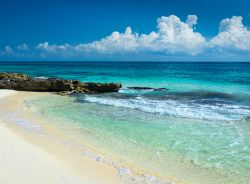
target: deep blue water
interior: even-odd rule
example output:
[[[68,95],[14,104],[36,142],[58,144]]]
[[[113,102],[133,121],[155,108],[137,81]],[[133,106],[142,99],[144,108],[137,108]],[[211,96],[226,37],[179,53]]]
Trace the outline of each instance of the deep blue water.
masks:
[[[187,83],[190,81],[197,83],[201,83],[205,82],[210,84],[230,86],[231,85],[236,85],[240,87],[247,86],[249,87],[250,81],[250,63],[226,62],[219,63],[177,62],[170,62],[166,63],[160,62],[103,62],[94,63],[96,62],[20,62],[0,62],[0,71],[17,72],[24,72],[33,76],[41,76],[58,77],[76,79],[84,81],[94,81],[107,82],[118,81],[124,84],[125,86],[130,85],[146,85],[161,87],[169,87],[173,82],[180,83]],[[201,84],[197,89],[203,89]]]

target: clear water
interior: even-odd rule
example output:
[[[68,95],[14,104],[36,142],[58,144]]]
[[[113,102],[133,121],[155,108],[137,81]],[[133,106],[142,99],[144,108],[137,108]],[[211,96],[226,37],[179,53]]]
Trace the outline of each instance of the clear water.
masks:
[[[193,183],[249,183],[250,177],[250,63],[123,63],[48,63],[35,62],[31,63],[0,63],[0,71],[23,72],[38,77],[60,77],[84,81],[107,82],[121,82],[125,87],[118,93],[91,95],[74,95],[67,97],[53,95],[28,100],[29,105],[40,115],[51,120],[54,124],[67,130],[74,130],[75,136],[80,139],[86,140],[95,146],[104,149],[126,161],[154,173],[172,178],[176,178]],[[126,89],[130,86],[165,87],[168,91],[140,91]]]

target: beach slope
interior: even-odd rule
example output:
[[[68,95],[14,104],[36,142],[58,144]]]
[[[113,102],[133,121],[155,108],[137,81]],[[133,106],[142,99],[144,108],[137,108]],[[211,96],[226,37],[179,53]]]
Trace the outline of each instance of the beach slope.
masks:
[[[0,117],[0,184],[46,184],[61,184],[65,183],[70,184],[78,184],[105,183],[118,183],[119,180],[116,178],[115,173],[113,176],[109,176],[110,180],[108,182],[102,174],[104,169],[103,166],[98,167],[98,162],[97,164],[94,160],[92,165],[89,161],[85,167],[86,171],[86,175],[81,175],[69,167],[67,163],[61,160],[55,155],[51,154],[42,148],[31,143],[23,138],[9,127]],[[9,90],[0,90],[0,101],[7,97],[7,96],[16,95],[17,92]],[[88,172],[88,165],[90,170]],[[92,173],[95,171],[97,173]]]

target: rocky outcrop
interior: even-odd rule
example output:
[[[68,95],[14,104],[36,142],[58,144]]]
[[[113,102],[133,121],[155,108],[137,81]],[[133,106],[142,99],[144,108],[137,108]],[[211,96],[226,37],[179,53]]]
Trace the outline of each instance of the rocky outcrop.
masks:
[[[0,73],[0,80],[5,79],[11,79],[16,80],[14,79],[20,80],[18,79],[23,80],[28,80],[30,77],[28,75],[19,73]]]
[[[117,83],[83,83],[79,81],[75,80],[67,80],[55,78],[42,79],[38,78],[33,78],[25,74],[13,73],[0,73],[0,89],[10,89],[24,91],[28,91],[49,92],[58,92],[61,94],[68,94],[73,92],[84,93],[97,93],[114,92],[118,92],[121,87],[122,87],[121,84]]]
[[[90,91],[97,92],[109,92],[120,91],[118,90],[122,87],[121,84],[115,83],[96,83],[90,82],[92,83],[84,83],[80,85],[82,87],[80,88],[86,89]]]

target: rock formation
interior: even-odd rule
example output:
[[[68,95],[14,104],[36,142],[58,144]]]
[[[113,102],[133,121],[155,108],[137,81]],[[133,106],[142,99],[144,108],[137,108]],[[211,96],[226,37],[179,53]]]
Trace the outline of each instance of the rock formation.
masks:
[[[83,93],[99,93],[114,92],[118,92],[121,87],[122,87],[121,84],[117,83],[95,83],[93,82],[89,83],[85,83],[75,80],[67,80],[55,78],[42,79],[38,78],[33,78],[25,74],[17,73],[0,73],[0,89],[9,89],[23,91],[27,91],[48,92],[59,92],[59,94],[69,94],[74,92]]]

